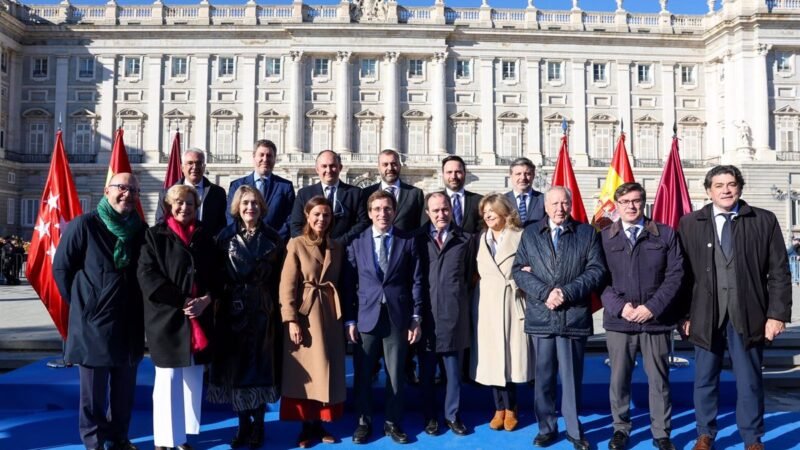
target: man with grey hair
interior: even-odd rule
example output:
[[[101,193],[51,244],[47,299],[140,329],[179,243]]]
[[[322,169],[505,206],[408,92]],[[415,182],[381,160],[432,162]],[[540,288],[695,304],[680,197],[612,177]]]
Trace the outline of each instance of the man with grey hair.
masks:
[[[196,209],[197,219],[208,234],[214,236],[225,227],[227,222],[226,215],[227,201],[225,191],[222,187],[212,183],[204,176],[206,167],[205,162],[205,155],[202,149],[193,147],[183,151],[181,169],[184,176],[175,183],[192,186],[198,191],[200,202]],[[163,198],[168,189],[164,189],[159,194],[159,199],[156,214],[156,222],[164,221]]]
[[[544,197],[542,193],[533,189],[532,186],[536,169],[534,164],[529,158],[521,157],[516,159],[510,164],[509,175],[512,186],[512,190],[506,193],[506,196],[517,209],[524,227],[541,219],[545,216],[544,209]]]
[[[566,423],[567,438],[576,450],[587,450],[590,443],[585,439],[579,416],[584,350],[588,336],[592,334],[591,293],[601,288],[607,273],[600,236],[591,225],[575,222],[569,215],[572,204],[571,192],[561,185],[549,188],[544,197],[546,217],[526,228],[520,241],[512,271],[515,282],[526,293],[525,332],[532,335],[535,355],[535,391],[534,404],[539,430],[534,440],[534,446],[545,447],[555,443],[558,435],[556,408],[556,375],[560,377],[562,385],[561,411]]]

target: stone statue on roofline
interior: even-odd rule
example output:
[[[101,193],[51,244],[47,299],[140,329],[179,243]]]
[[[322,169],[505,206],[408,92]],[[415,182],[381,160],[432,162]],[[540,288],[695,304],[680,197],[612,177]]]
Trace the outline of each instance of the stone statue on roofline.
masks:
[[[351,7],[351,14],[354,21],[359,22],[385,22],[387,18],[387,0],[356,0]]]

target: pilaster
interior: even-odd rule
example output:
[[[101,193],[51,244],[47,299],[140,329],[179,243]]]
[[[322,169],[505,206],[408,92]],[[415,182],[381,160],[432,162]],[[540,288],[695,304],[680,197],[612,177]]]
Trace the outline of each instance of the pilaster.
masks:
[[[336,76],[336,108],[337,114],[335,128],[335,150],[338,152],[352,152],[351,142],[352,130],[352,92],[351,69],[350,58],[352,53],[348,51],[339,51],[336,56],[337,63]]]
[[[98,126],[98,132],[100,139],[100,144],[98,156],[98,164],[104,165],[108,163],[112,149],[114,133],[116,127],[115,104],[115,89],[116,81],[117,59],[115,54],[103,54],[98,57],[98,64],[101,71],[101,77],[99,89],[99,110],[100,120]]]
[[[161,130],[162,79],[163,71],[163,55],[159,54],[149,54],[146,58],[146,68],[145,77],[147,88],[147,122],[145,142],[143,148],[148,162],[159,160],[159,154]]]
[[[201,149],[205,151],[209,148],[207,147],[208,137],[209,109],[208,101],[209,97],[210,55],[206,54],[201,54],[193,56],[197,68],[194,73],[195,83],[195,103],[196,107],[195,112],[195,132],[193,138],[193,146]]]
[[[495,127],[496,123],[495,110],[495,59],[492,55],[478,59],[479,66],[480,90],[479,94],[480,110],[480,134],[481,138],[479,151],[477,152],[480,156],[482,166],[486,166],[495,165],[496,161],[495,146]]]
[[[67,108],[68,82],[69,76],[69,56],[63,55],[56,57],[56,69],[55,76],[56,86],[55,93],[54,116],[53,118],[54,122],[53,130],[57,130],[60,125],[65,132],[65,143],[70,135],[69,126]]]
[[[770,160],[774,161],[776,158],[776,153],[770,149],[769,144],[770,113],[769,108],[767,70],[767,55],[771,49],[771,45],[761,44],[756,48],[752,66],[753,74],[752,96],[753,107],[748,109],[753,125],[753,143],[756,153],[756,159],[761,160]]]
[[[384,59],[385,64],[384,79],[384,87],[383,91],[384,99],[384,142],[383,147],[397,151],[401,149],[401,127],[399,98],[400,84],[399,79],[398,64],[399,52],[386,52]]]
[[[303,56],[303,52],[295,50],[290,52],[290,78],[291,82],[290,91],[290,106],[289,131],[287,153],[300,153],[304,152],[303,143],[303,131],[305,120],[305,99],[304,94],[305,84]]]
[[[540,68],[540,60],[537,58],[530,58],[526,60],[526,74],[528,82],[527,92],[528,100],[527,108],[528,126],[528,146],[527,157],[533,161],[539,167],[543,161],[543,153],[541,131],[541,91]]]
[[[240,161],[246,161],[245,156],[256,139],[256,101],[247,101],[247,99],[256,99],[256,95],[257,63],[256,56],[250,55],[240,57],[241,64],[239,73],[241,77],[242,87],[242,98],[246,100],[241,103],[242,108],[241,140],[237,152],[240,156]]]
[[[445,70],[447,55],[447,51],[434,53],[430,61],[431,65],[431,88],[432,96],[431,103],[432,107],[431,140],[431,153],[436,154],[443,154],[447,153],[447,119],[446,87]]]
[[[674,62],[670,61],[662,61],[661,66],[661,82],[662,90],[661,94],[662,104],[662,117],[664,130],[661,134],[662,141],[659,148],[666,149],[670,148],[673,134],[672,131],[673,126],[676,122],[675,103],[675,70],[676,66]]]
[[[589,157],[587,151],[587,140],[586,93],[586,59],[573,59],[571,62],[572,76],[573,120],[572,132],[570,138],[570,151],[571,157],[575,160],[576,166],[585,167],[589,166]]]

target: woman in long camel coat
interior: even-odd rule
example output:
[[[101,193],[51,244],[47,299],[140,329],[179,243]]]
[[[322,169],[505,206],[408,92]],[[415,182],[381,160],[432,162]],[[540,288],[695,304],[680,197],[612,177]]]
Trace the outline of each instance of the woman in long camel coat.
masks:
[[[531,353],[532,347],[524,329],[524,298],[513,279],[511,270],[522,234],[521,224],[517,210],[503,194],[491,194],[481,199],[479,209],[487,227],[478,240],[477,264],[480,280],[474,296],[473,321],[475,328],[471,360],[471,376],[477,383],[492,386],[496,412],[490,423],[491,429],[512,431],[517,425],[516,383],[523,383],[533,380],[535,371]]]
[[[325,443],[333,443],[335,438],[322,427],[322,421],[330,422],[341,417],[346,394],[345,381],[345,345],[340,302],[336,287],[339,283],[344,251],[343,246],[328,236],[333,222],[332,209],[326,199],[320,196],[310,199],[305,206],[306,223],[303,234],[290,240],[287,246],[287,254],[281,277],[279,298],[284,325],[283,377],[280,416],[282,420],[303,421],[303,426],[297,441],[298,446],[304,448],[317,438]]]

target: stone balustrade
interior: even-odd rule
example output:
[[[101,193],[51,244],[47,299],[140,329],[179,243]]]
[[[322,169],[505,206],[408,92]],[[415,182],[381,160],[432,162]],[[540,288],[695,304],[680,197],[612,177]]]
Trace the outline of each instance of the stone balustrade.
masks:
[[[224,24],[243,25],[261,25],[281,23],[352,23],[350,4],[310,5],[297,0],[290,5],[273,5],[250,2],[244,5],[215,5],[205,2],[194,5],[169,6],[157,1],[150,5],[121,5],[111,2],[101,6],[72,5],[66,0],[57,5],[37,5],[27,6],[12,0],[0,0],[0,8],[26,23],[123,25],[130,24],[168,25],[173,24],[204,25]],[[371,23],[438,24],[484,28],[552,29],[572,30],[665,33],[674,34],[703,31],[711,24],[704,15],[675,15],[666,11],[648,14],[623,11],[609,12],[597,12],[577,10],[543,10],[533,7],[512,9],[506,8],[492,8],[486,5],[475,8],[447,7],[439,3],[429,6],[403,6],[390,0],[386,6],[397,13],[386,14],[386,20],[371,21]],[[800,0],[778,0],[773,12],[800,13]]]

